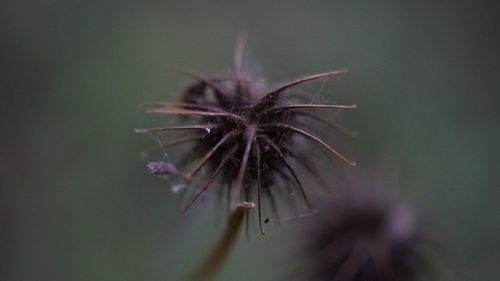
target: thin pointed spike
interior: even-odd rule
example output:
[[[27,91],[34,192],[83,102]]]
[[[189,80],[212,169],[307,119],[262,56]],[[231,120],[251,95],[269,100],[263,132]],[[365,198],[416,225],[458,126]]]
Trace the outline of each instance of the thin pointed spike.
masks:
[[[194,178],[190,179],[194,182],[198,182],[199,185],[202,186],[202,189],[185,208],[183,212],[184,213],[192,206],[201,194],[208,189],[209,185],[210,186],[217,175],[223,167],[229,160],[233,155],[239,147],[238,145],[232,148],[224,157],[221,161],[216,169],[212,174],[209,179],[205,182],[202,185],[200,181],[199,181]],[[188,176],[183,174],[181,176],[184,180],[188,181]]]
[[[288,198],[292,199],[292,194],[295,194],[295,189],[297,190],[301,197],[303,195],[300,193],[300,189],[298,186],[296,182],[291,176],[276,165],[272,165],[274,170],[276,170],[277,174],[281,179],[283,185],[286,190],[286,192],[287,196],[291,196]],[[300,212],[297,208],[297,206],[290,200],[286,200],[286,201],[290,208],[292,208],[294,213],[299,214]],[[307,215],[315,215],[315,213],[311,213]],[[279,220],[283,221],[282,217]],[[298,216],[293,216],[296,217]]]
[[[204,110],[208,112],[226,112],[216,107],[207,105],[203,105],[187,103],[178,103],[156,102],[152,102],[150,103],[146,103],[142,104],[139,106],[140,108],[149,109],[170,109],[172,108],[177,109],[181,108],[182,109],[191,109]]]
[[[284,183],[291,183],[294,187],[296,184],[296,182],[285,172],[278,167],[279,166],[274,165],[273,166],[277,173],[282,179]],[[289,189],[287,189],[287,191],[289,194],[291,190]]]
[[[213,124],[207,124],[203,125],[196,125],[180,126],[160,127],[153,128],[137,129],[133,130],[137,133],[158,132],[162,131],[181,130],[193,130],[202,129],[200,130],[211,129],[216,128],[217,126]]]
[[[232,132],[227,133],[216,145],[211,148],[209,152],[205,154],[205,155],[191,170],[188,174],[188,183],[190,180],[201,168],[210,158],[227,140],[235,134],[235,131],[230,131]]]
[[[330,120],[320,115],[318,115],[314,113],[305,111],[296,111],[299,113],[307,116],[317,120],[335,129],[348,137],[355,137],[359,134],[358,133],[347,128],[332,120]]]
[[[189,110],[167,109],[149,109],[145,111],[148,113],[158,114],[177,115],[198,116],[223,117],[226,117],[235,119],[239,120],[243,120],[240,116],[226,112],[213,112],[199,111]]]
[[[357,108],[357,104],[351,105],[338,105],[318,104],[289,104],[291,105],[273,107],[263,112],[264,113],[272,111],[282,110],[301,109],[306,109],[310,108],[315,109],[321,108],[336,109],[353,109]]]
[[[230,82],[234,81],[235,75],[211,75],[210,78],[213,81],[222,81],[222,82],[226,81],[230,81]],[[259,83],[263,83],[265,81],[262,79],[253,79],[246,77],[239,77],[239,81],[243,84]]]
[[[225,158],[218,166],[207,181],[202,188],[190,202],[191,203],[187,204],[182,213],[183,214],[185,214],[190,207],[196,202],[201,195],[205,192],[216,177],[226,163],[228,158]]]
[[[262,188],[263,193],[266,193],[266,195],[269,200],[270,206],[272,213],[274,216],[279,218],[278,205],[276,201],[275,196],[272,191],[271,188],[267,187],[269,188]],[[277,222],[279,223],[279,219]]]
[[[203,188],[207,183],[207,181],[194,177],[191,179],[191,183],[197,186],[198,187]],[[185,181],[187,181],[187,175],[183,173],[178,171],[177,173],[173,174],[175,176]],[[213,183],[211,183],[211,186],[215,187],[220,190],[222,187],[223,186]]]
[[[319,138],[303,130],[289,125],[283,124],[263,124],[265,125],[260,125],[260,127],[280,127],[287,128],[291,130],[301,134],[306,137],[312,140],[313,140],[321,145],[330,152],[351,166],[356,166],[356,163],[350,160],[349,160],[344,156],[338,152],[322,140]]]
[[[148,109],[144,112],[154,114],[176,115],[190,115],[197,116],[195,115],[202,116],[223,116],[226,114],[223,114],[215,112],[197,111],[193,110],[171,109],[165,108],[155,108],[151,109]]]
[[[327,190],[328,187],[331,187],[331,185],[326,183],[324,179],[318,172],[314,167],[315,166],[313,162],[309,160],[305,157],[300,157],[293,153],[291,155],[296,161],[298,163],[310,173],[314,178],[314,179],[319,185]],[[290,151],[289,147],[285,146],[289,151]]]
[[[348,71],[346,70],[336,70],[338,71],[333,71],[321,73],[316,74],[296,79],[289,82],[270,91],[266,94],[264,96],[261,100],[262,101],[273,99],[273,96],[278,94],[287,89],[303,83],[305,82],[323,78],[333,77],[342,74],[348,73]]]
[[[263,229],[262,220],[262,216],[261,195],[261,162],[260,164],[261,159],[260,158],[261,154],[259,145],[256,139],[254,139],[254,146],[256,162],[257,178],[257,197],[258,217],[259,229],[262,235],[266,235]]]
[[[297,175],[279,148],[270,138],[266,136],[262,136],[267,143],[276,151],[280,158],[287,168],[296,182],[303,197],[311,213],[316,214],[317,212],[310,202],[304,189]]]
[[[245,147],[243,157],[242,159],[240,168],[238,173],[236,185],[232,192],[232,198],[231,196],[232,204],[237,204],[239,201],[239,199],[243,183],[245,174],[247,168],[248,160],[250,154],[250,150],[252,146],[253,140],[255,136],[255,131],[256,130],[252,129],[248,132],[247,137],[245,143]]]
[[[245,33],[240,33],[236,41],[234,52],[234,64],[236,76],[238,77],[241,75],[241,71],[243,63],[243,57],[244,51],[248,37]]]

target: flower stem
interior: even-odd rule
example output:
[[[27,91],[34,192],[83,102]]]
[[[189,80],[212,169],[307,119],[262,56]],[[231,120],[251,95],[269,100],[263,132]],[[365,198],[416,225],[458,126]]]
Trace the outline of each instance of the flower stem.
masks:
[[[207,281],[212,280],[220,269],[227,258],[236,241],[248,208],[254,208],[256,204],[249,202],[242,202],[237,204],[230,217],[226,228],[221,238],[211,252],[195,271],[185,280],[194,281]]]

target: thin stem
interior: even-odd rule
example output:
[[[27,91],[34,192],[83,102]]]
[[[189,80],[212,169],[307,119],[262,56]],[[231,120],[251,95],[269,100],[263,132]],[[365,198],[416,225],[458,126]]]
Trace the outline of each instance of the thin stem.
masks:
[[[242,202],[237,204],[235,209],[233,210],[229,219],[228,224],[223,234],[215,247],[196,271],[185,280],[192,281],[207,281],[212,280],[220,269],[227,258],[236,241],[246,214],[247,210],[255,207],[255,204],[250,202]]]
[[[283,124],[277,123],[279,124],[265,124],[258,126],[261,127],[283,127],[301,134],[307,138],[313,140],[321,145],[325,148],[330,152],[345,162],[352,166],[356,166],[355,162],[349,160],[319,138],[303,130],[289,125]]]

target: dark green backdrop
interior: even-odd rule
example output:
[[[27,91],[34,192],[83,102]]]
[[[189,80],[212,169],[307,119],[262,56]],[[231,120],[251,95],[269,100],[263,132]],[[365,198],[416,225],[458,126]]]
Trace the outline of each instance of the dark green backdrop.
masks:
[[[358,103],[359,110],[341,114],[344,122],[361,133],[355,140],[341,141],[341,147],[367,171],[390,176],[399,193],[417,202],[446,243],[446,253],[432,258],[437,265],[438,280],[495,280],[500,274],[499,178],[500,134],[500,13],[495,1],[250,1],[149,1],[3,0],[0,4],[0,77],[1,111],[0,164],[0,271],[3,280],[94,280],[172,280],[193,266],[210,247],[222,228],[202,204],[183,217],[176,210],[176,199],[164,182],[147,174],[138,153],[153,142],[144,136],[134,134],[132,129],[153,124],[137,107],[140,102],[154,100],[166,95],[173,97],[188,81],[166,70],[176,66],[208,73],[229,71],[231,64],[233,42],[240,30],[249,33],[250,68],[276,81],[324,70],[349,68],[350,76],[331,80],[320,93],[320,99]],[[265,238],[253,231],[250,242],[242,238],[221,275],[221,280],[277,280],[294,266],[296,250],[303,238],[296,233],[301,221],[294,221],[281,226],[271,225]],[[307,91],[316,92],[322,83],[305,85]]]

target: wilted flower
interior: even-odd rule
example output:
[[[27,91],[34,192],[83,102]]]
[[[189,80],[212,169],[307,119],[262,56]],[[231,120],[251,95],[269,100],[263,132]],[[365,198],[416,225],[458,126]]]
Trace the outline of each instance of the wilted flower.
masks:
[[[175,144],[192,142],[194,146],[185,156],[181,162],[195,161],[189,171],[181,174],[186,182],[201,181],[200,189],[187,205],[185,211],[215,182],[220,186],[226,186],[232,207],[242,201],[252,201],[252,197],[256,194],[260,227],[262,231],[261,208],[261,198],[264,193],[274,202],[272,189],[276,186],[276,177],[281,177],[297,187],[310,210],[314,212],[291,159],[303,159],[311,157],[304,140],[317,144],[337,158],[351,166],[355,164],[333,148],[323,139],[308,131],[309,123],[313,121],[327,123],[342,131],[340,126],[315,113],[316,109],[356,109],[356,105],[313,104],[305,102],[298,102],[300,94],[292,89],[296,86],[308,81],[337,76],[347,72],[343,70],[320,73],[296,79],[269,90],[261,80],[252,78],[241,71],[244,40],[240,40],[237,44],[235,55],[235,74],[228,76],[212,76],[206,77],[190,73],[195,82],[185,90],[179,103],[158,102],[145,105],[146,112],[162,115],[175,115],[185,117],[195,122],[188,125],[161,127],[135,130],[141,133],[151,133],[171,131],[187,131],[185,138],[173,140]],[[165,164],[156,163],[149,163],[149,169],[154,172],[166,170],[170,173],[179,171]],[[194,178],[203,167],[208,167],[209,176],[202,180]],[[301,136],[303,140],[298,140],[296,136]]]

